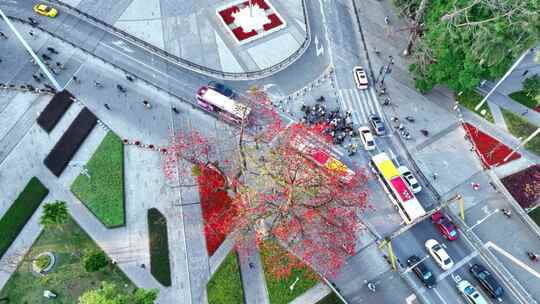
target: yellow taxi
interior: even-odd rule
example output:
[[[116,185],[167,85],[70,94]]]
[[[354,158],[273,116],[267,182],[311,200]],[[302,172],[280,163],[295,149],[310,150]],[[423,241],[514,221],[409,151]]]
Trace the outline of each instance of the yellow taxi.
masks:
[[[46,16],[53,18],[57,16],[58,12],[55,8],[48,6],[44,4],[38,3],[33,8],[33,9],[36,13],[41,15]]]

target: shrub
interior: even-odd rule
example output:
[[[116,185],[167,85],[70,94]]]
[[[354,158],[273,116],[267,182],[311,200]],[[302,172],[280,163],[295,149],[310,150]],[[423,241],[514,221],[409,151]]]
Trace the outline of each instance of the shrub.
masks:
[[[532,207],[537,200],[540,199],[540,165],[536,165],[506,177],[502,179],[502,182],[517,202],[524,208]]]
[[[38,257],[37,257],[34,262],[35,262],[35,265],[41,270],[48,266],[50,262],[50,259],[48,255],[42,255]]]
[[[42,201],[47,195],[49,191],[39,180],[37,177],[33,177],[28,183],[11,206],[0,220],[0,258],[1,258],[21,231]]]
[[[198,177],[201,173],[200,165],[196,164],[192,166],[192,174],[194,177]]]
[[[168,242],[167,223],[166,219],[157,209],[153,208],[148,210],[147,218],[148,218],[150,257],[150,267],[151,273],[156,279],[160,283],[165,286],[171,286],[171,279]]]
[[[88,250],[90,251],[86,251],[84,255],[82,260],[84,269],[88,272],[93,272],[98,271],[102,269],[106,266],[108,265],[108,259],[106,255],[103,251],[97,250]]]

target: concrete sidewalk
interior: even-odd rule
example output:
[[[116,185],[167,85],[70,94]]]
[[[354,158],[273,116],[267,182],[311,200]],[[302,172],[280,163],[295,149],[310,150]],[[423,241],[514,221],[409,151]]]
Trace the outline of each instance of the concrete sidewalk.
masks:
[[[540,127],[540,113],[533,110],[515,101],[508,96],[503,94],[498,91],[494,91],[488,99],[489,102],[497,104],[499,106],[520,116],[536,126]],[[486,84],[483,86],[478,88],[478,91],[485,95],[491,90],[490,85]]]
[[[246,303],[261,304],[270,304],[261,258],[257,249],[254,238],[245,240],[245,242],[251,243],[249,248],[253,248],[253,251],[249,253],[239,254],[239,258],[241,275],[244,292],[244,296]]]

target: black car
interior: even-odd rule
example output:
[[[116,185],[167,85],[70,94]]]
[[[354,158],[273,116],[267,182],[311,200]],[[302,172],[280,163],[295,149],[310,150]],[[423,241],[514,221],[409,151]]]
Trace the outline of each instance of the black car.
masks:
[[[435,286],[436,284],[436,280],[433,274],[424,264],[425,263],[418,263],[420,262],[420,258],[415,255],[411,255],[407,260],[407,265],[410,267],[414,265],[416,265],[412,269],[413,271],[417,276],[423,283],[427,288],[431,288]]]
[[[386,130],[384,126],[384,124],[382,120],[379,116],[375,114],[371,114],[369,117],[369,119],[371,126],[373,130],[376,135],[381,136],[386,134]]]
[[[496,299],[501,300],[504,293],[504,289],[502,287],[492,274],[483,266],[479,264],[473,264],[469,269],[471,273],[478,281],[483,287],[490,295],[492,297]]]
[[[208,87],[209,87],[220,93],[225,96],[231,98],[233,98],[235,94],[233,90],[225,85],[214,81],[210,81],[212,82],[209,82]]]

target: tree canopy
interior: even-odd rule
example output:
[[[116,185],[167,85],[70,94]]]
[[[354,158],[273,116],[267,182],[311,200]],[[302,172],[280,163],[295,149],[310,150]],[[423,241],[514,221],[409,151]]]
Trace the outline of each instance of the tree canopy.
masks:
[[[477,86],[482,79],[492,79],[502,76],[515,60],[524,52],[538,43],[540,35],[540,0],[395,0],[396,5],[406,14],[414,20],[416,11],[422,2],[428,2],[420,31],[421,32],[412,49],[414,62],[409,68],[415,75],[417,89],[423,92],[431,90],[435,85],[442,84],[457,92],[469,90]]]
[[[69,216],[67,206],[65,202],[61,201],[55,201],[55,202],[44,204],[43,209],[43,213],[40,219],[41,224],[47,227],[61,227],[65,223]]]
[[[79,304],[153,304],[157,298],[158,290],[154,289],[148,290],[142,289],[138,289],[134,292],[130,294],[125,294],[120,291],[114,283],[102,282],[102,286],[98,289],[87,291],[79,298]]]

